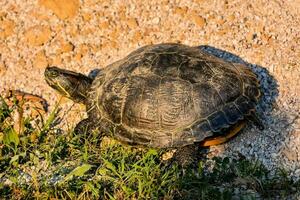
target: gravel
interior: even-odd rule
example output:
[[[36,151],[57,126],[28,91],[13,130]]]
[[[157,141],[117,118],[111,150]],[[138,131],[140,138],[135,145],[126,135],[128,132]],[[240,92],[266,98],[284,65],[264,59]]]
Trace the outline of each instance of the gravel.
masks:
[[[44,68],[49,65],[56,65],[67,69],[81,72],[92,76],[101,68],[123,57],[138,47],[148,44],[166,42],[179,42],[189,45],[196,46],[217,56],[233,62],[243,63],[250,67],[258,76],[261,84],[263,96],[257,109],[266,127],[262,132],[250,124],[235,138],[226,144],[211,148],[210,155],[228,156],[234,156],[240,153],[250,159],[258,159],[270,169],[281,167],[288,171],[291,177],[299,180],[300,174],[300,96],[300,68],[299,64],[300,50],[300,1],[280,1],[259,0],[250,2],[241,0],[225,1],[189,1],[185,0],[179,1],[156,0],[146,3],[139,1],[104,1],[81,0],[60,1],[42,0],[27,1],[9,0],[1,0],[0,5],[0,92],[10,89],[16,89],[43,96],[49,103],[51,108],[59,98],[52,89],[48,87],[43,79]],[[84,108],[63,99],[62,103],[65,108],[64,123],[73,126],[75,121],[84,116]],[[61,1],[65,6],[60,6]]]

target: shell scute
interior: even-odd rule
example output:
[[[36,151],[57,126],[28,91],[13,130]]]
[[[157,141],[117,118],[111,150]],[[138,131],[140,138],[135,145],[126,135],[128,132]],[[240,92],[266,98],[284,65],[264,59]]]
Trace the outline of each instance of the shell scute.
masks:
[[[221,111],[217,111],[219,112],[216,112],[212,114],[208,117],[208,122],[209,120],[212,131],[217,132],[221,130],[221,129],[229,126],[229,124],[224,113]]]
[[[236,123],[240,120],[243,119],[243,115],[241,114],[239,110],[234,103],[230,103],[228,104],[227,104],[223,107],[223,111],[226,115],[227,120],[230,125],[231,123],[231,125]]]
[[[240,96],[242,97],[238,97],[235,101],[235,104],[240,112],[244,115],[250,114],[249,113],[249,111],[253,109],[254,109],[255,106],[254,103],[245,97],[244,96]]]

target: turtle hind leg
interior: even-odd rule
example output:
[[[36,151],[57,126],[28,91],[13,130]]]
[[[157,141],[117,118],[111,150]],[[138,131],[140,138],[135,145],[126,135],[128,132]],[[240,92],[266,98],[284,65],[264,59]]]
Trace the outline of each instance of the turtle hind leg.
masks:
[[[196,144],[193,144],[182,147],[177,148],[177,149],[174,155],[171,159],[171,163],[175,162],[179,164],[182,168],[193,167],[197,166],[197,164],[201,157],[200,148],[201,148],[199,144],[198,143],[194,143]]]

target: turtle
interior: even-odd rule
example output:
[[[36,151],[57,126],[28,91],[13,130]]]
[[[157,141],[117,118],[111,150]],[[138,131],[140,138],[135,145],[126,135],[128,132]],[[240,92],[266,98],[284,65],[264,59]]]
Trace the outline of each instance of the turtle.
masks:
[[[163,43],[140,47],[125,57],[100,70],[95,77],[90,77],[83,74],[52,66],[46,68],[44,74],[46,82],[61,94],[76,102],[86,105],[87,118],[79,122],[75,128],[75,132],[91,132],[97,130],[101,138],[105,136],[113,137],[117,140],[130,145],[164,149],[175,148],[179,163],[183,163],[191,156],[196,149],[221,144],[238,134],[248,121],[253,121],[261,130],[263,126],[257,114],[256,107],[261,96],[261,92],[259,80],[249,67],[243,64],[229,62],[208,53],[197,47],[173,43]]]

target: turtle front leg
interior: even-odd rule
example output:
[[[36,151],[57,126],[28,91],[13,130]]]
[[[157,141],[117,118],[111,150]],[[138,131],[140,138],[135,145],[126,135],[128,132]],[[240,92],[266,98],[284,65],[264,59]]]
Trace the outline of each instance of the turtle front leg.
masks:
[[[79,122],[74,129],[74,134],[76,134],[81,144],[85,144],[88,141],[97,141],[97,144],[100,144],[102,140],[102,135],[99,124],[94,122],[90,118],[86,118]]]
[[[95,119],[91,117],[87,117],[89,118],[84,119],[78,123],[74,129],[74,132],[77,133],[95,133],[99,134],[106,135],[111,132],[114,128],[114,125],[113,125],[108,121],[104,119]]]
[[[98,142],[96,143],[101,143],[103,136],[108,135],[113,129],[113,125],[109,122],[104,119],[96,119],[96,120],[91,117],[84,119],[78,123],[74,129],[74,133],[80,135],[82,135],[81,139],[82,141],[89,140],[93,140]]]
[[[74,129],[74,132],[80,134],[84,134],[94,132],[98,130],[98,128],[96,124],[89,118],[85,118],[87,119],[84,119],[78,123]]]

